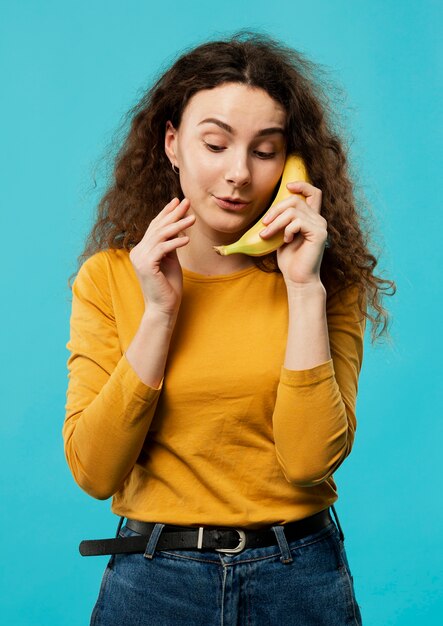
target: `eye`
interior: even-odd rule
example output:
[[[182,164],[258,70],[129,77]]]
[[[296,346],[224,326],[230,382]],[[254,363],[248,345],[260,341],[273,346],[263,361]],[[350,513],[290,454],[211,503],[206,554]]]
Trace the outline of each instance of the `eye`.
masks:
[[[276,152],[267,153],[267,152],[256,151],[255,153],[259,158],[264,159],[269,159],[273,158],[276,154]]]
[[[205,142],[204,141],[204,145],[210,150],[214,152],[220,152],[225,149],[223,146],[219,146]]]

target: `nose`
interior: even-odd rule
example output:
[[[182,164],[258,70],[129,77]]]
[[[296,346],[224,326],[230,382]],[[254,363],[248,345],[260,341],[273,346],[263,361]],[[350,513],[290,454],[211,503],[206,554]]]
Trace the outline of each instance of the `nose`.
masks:
[[[247,155],[236,153],[228,164],[225,176],[226,181],[238,188],[242,187],[250,183],[251,179],[251,173]]]

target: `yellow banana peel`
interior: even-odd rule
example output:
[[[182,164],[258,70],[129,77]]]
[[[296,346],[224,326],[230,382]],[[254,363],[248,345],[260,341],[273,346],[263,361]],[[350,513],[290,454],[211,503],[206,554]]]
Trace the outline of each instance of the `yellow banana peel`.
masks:
[[[259,234],[266,226],[261,222],[265,216],[274,205],[283,200],[291,196],[291,192],[285,187],[288,182],[305,181],[310,182],[309,176],[304,162],[302,158],[296,155],[290,155],[286,160],[279,188],[275,198],[265,215],[235,242],[225,246],[213,246],[218,254],[225,256],[238,253],[242,253],[251,256],[262,256],[270,253],[279,248],[284,242],[284,232],[282,231],[277,233],[268,239],[263,239]],[[293,194],[302,196],[302,194]]]

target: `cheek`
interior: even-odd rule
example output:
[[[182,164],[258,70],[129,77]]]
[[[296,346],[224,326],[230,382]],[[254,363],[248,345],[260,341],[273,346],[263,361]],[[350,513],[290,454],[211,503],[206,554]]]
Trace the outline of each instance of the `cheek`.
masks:
[[[199,154],[193,156],[188,153],[182,161],[181,174],[180,178],[184,194],[187,194],[185,187],[194,194],[198,194],[200,191],[215,190],[220,175],[215,167],[214,163],[209,162]]]
[[[262,180],[261,182],[259,194],[260,194],[267,209],[271,203],[271,201],[274,196],[278,185],[279,179],[278,177],[276,181],[273,176],[272,179]]]

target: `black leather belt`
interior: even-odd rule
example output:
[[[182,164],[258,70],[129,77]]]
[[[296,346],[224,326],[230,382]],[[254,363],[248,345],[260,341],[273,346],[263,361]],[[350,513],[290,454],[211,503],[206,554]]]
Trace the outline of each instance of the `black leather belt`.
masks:
[[[161,533],[156,546],[156,550],[212,550],[233,554],[238,553],[245,549],[268,546],[277,544],[276,534],[271,527],[256,529],[204,526],[200,527],[165,525]],[[156,523],[144,522],[128,519],[126,525],[130,529],[140,534],[135,536],[119,537],[113,539],[93,540],[82,541],[79,547],[82,556],[145,552],[148,541]],[[322,529],[332,521],[329,508],[311,516],[294,522],[283,525],[285,535],[288,542],[305,537]],[[332,507],[341,535],[342,533],[333,505]]]

